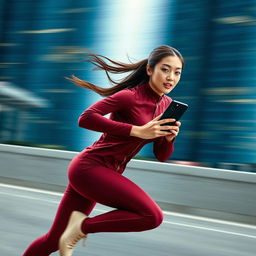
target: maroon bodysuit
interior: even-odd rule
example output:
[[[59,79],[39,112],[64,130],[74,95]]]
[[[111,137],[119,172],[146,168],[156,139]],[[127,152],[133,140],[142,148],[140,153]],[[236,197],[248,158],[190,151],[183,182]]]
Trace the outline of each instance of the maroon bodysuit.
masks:
[[[79,119],[79,126],[88,129],[100,132],[103,132],[102,136],[92,145],[83,150],[81,154],[85,157],[92,158],[105,166],[113,169],[119,172],[123,172],[126,165],[132,157],[136,155],[145,144],[152,142],[154,142],[154,154],[159,161],[165,161],[169,158],[173,151],[173,142],[168,142],[165,137],[161,137],[154,139],[143,139],[136,137],[130,136],[132,125],[141,126],[147,123],[157,116],[164,112],[164,111],[172,100],[167,95],[159,96],[146,82],[146,84],[123,90],[94,104],[82,113]],[[110,119],[103,116],[111,112]]]
[[[59,205],[54,221],[49,231],[29,245],[23,256],[47,256],[58,249],[59,238],[66,228],[70,216],[73,211],[80,211],[88,216],[81,225],[82,232],[86,234],[101,232],[137,232],[152,229],[157,227],[162,223],[163,217],[162,210],[150,196],[136,184],[124,176],[122,174],[127,163],[146,143],[154,142],[154,153],[159,161],[166,161],[173,151],[173,146],[174,142],[169,142],[163,137],[147,140],[138,138],[130,135],[132,125],[140,126],[146,124],[158,115],[162,113],[172,100],[166,95],[160,96],[152,90],[148,83],[134,87],[130,89],[125,89],[99,101],[90,107],[82,113],[79,119],[79,126],[88,129],[104,133],[99,140],[75,156],[70,163],[68,169],[68,175],[69,183]],[[112,211],[106,212],[90,218],[89,216],[96,203],[102,204],[113,208]],[[111,112],[110,119],[103,116]],[[107,250],[112,250],[110,246]]]

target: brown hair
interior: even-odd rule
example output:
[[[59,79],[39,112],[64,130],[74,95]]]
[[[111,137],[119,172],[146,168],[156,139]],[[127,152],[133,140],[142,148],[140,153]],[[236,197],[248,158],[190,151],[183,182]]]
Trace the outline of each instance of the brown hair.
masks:
[[[120,62],[114,61],[102,55],[90,53],[86,53],[89,58],[87,61],[95,65],[95,69],[104,70],[109,80],[114,86],[107,88],[103,88],[91,83],[87,81],[84,81],[73,75],[69,78],[65,77],[78,86],[90,89],[103,96],[109,96],[121,90],[126,88],[130,88],[144,83],[148,81],[149,77],[146,72],[146,65],[149,64],[150,68],[153,70],[156,64],[163,58],[167,56],[177,56],[181,60],[183,69],[184,65],[184,60],[182,56],[179,51],[172,47],[165,45],[156,48],[151,52],[148,59],[144,59],[138,62],[129,64]],[[119,82],[114,81],[110,76],[110,73],[116,74],[125,73],[128,72],[132,72],[125,77]],[[109,65],[106,61],[110,61]]]

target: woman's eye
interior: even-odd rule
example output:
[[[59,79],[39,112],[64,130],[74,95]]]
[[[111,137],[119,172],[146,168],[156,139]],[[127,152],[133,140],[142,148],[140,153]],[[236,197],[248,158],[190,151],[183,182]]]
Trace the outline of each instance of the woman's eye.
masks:
[[[169,70],[165,68],[160,69],[164,72],[169,72]]]
[[[177,75],[181,75],[181,72],[177,71],[176,74]]]

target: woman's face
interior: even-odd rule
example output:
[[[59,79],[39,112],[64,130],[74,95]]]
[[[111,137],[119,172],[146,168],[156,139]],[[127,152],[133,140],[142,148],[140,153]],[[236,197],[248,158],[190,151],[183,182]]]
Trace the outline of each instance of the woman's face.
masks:
[[[155,65],[155,66],[153,70],[147,65],[146,69],[147,73],[150,77],[149,82],[149,84],[154,91],[159,95],[162,96],[163,94],[167,94],[171,92],[175,87],[179,81],[180,79],[182,68],[182,63],[180,59],[176,56],[168,56],[163,58]]]

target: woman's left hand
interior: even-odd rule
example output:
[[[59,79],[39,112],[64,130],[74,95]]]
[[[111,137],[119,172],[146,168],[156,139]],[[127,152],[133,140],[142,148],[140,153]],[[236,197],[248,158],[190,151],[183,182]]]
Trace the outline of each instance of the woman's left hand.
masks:
[[[170,135],[166,135],[165,137],[168,142],[170,142],[178,135],[179,131],[179,127],[181,126],[181,122],[177,121],[176,121],[174,125],[173,125],[171,130],[169,131],[173,133]]]

